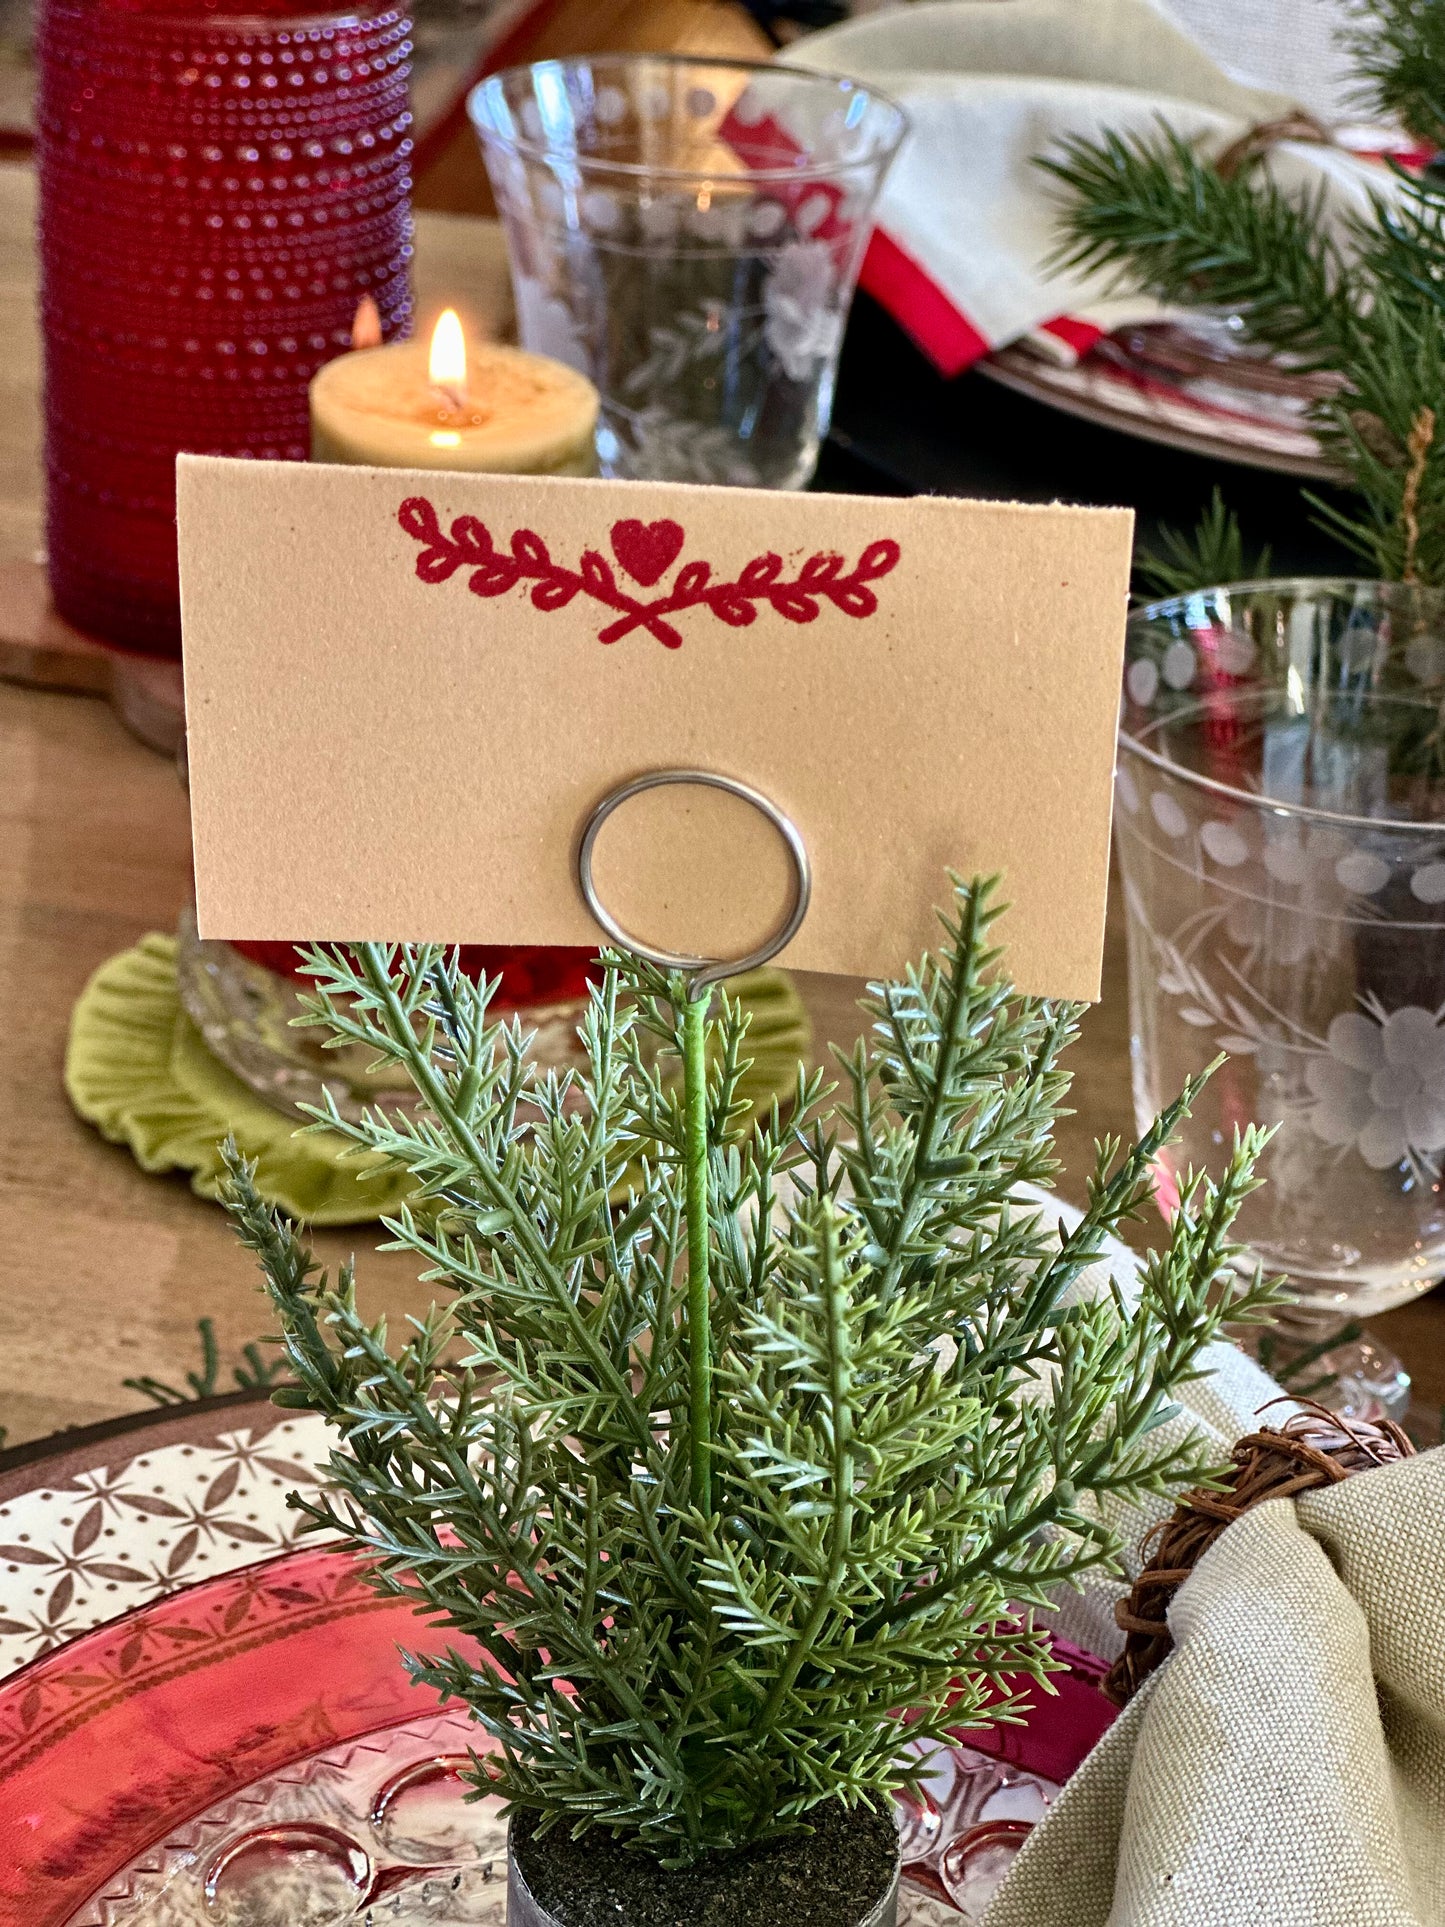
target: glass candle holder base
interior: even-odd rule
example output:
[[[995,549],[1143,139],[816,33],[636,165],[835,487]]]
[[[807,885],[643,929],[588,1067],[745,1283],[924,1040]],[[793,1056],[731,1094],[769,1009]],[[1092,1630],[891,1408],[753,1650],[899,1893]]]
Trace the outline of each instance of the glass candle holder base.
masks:
[[[199,938],[192,907],[184,909],[178,925],[177,986],[182,1006],[213,1054],[258,1095],[283,1112],[325,1106],[329,1098],[346,1121],[356,1121],[367,1106],[381,1102],[394,1111],[414,1111],[421,1103],[408,1076],[396,1066],[374,1067],[373,1052],[358,1046],[323,1051],[321,1030],[294,1028],[309,981],[266,967],[227,942]],[[530,1033],[529,1055],[538,1068],[559,1071],[584,1066],[585,1058],[577,1030],[586,1004],[585,979],[574,994],[514,1007],[525,1031]],[[498,1004],[498,1016],[514,1014]],[[271,946],[287,953],[291,946]]]
[[[1291,1304],[1281,1308],[1274,1325],[1256,1335],[1251,1348],[1262,1366],[1278,1378],[1292,1396],[1312,1399],[1347,1419],[1376,1420],[1386,1417],[1402,1422],[1409,1408],[1413,1380],[1396,1353],[1368,1329],[1354,1322],[1342,1324],[1338,1316]]]

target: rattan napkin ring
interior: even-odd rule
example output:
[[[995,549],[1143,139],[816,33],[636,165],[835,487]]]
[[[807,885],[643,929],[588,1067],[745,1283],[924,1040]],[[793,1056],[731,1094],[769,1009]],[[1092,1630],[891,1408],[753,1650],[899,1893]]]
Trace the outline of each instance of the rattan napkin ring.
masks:
[[[1122,1708],[1173,1648],[1166,1615],[1172,1599],[1197,1562],[1229,1524],[1259,1503],[1339,1482],[1352,1475],[1414,1454],[1414,1447],[1399,1426],[1387,1419],[1376,1422],[1347,1419],[1307,1400],[1279,1428],[1264,1427],[1239,1439],[1232,1453],[1234,1472],[1223,1487],[1194,1489],[1183,1496],[1171,1518],[1154,1527],[1140,1546],[1149,1559],[1127,1598],[1115,1607],[1115,1620],[1126,1636],[1125,1649],[1100,1685],[1106,1696]]]

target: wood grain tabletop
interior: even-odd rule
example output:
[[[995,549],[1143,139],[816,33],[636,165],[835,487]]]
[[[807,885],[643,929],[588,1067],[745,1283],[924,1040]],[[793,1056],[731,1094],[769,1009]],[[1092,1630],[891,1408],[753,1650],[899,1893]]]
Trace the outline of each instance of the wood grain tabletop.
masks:
[[[145,1406],[122,1380],[146,1373],[177,1384],[197,1362],[196,1320],[211,1317],[225,1357],[267,1328],[250,1260],[236,1245],[218,1208],[193,1196],[183,1178],[146,1176],[123,1148],[108,1144],[71,1112],[60,1081],[70,1010],[93,970],[148,931],[172,931],[191,888],[187,803],[173,764],[131,738],[101,700],[0,684],[0,983],[4,990],[0,1068],[0,1420],[12,1444]],[[0,360],[0,562],[33,556],[40,536],[38,424],[32,181],[26,169],[0,167],[0,322],[9,351]],[[1060,1129],[1067,1195],[1080,1195],[1094,1136],[1132,1131],[1123,946],[1117,890],[1110,909],[1103,1001],[1089,1013],[1073,1056],[1075,1113]],[[507,313],[504,257],[493,223],[426,213],[418,217],[418,295],[422,312],[455,298],[481,328],[499,328]],[[363,1298],[370,1309],[420,1311],[428,1296],[402,1256],[368,1254],[368,1227],[315,1236],[327,1263],[359,1250]],[[1435,1296],[1375,1323],[1406,1357],[1427,1403],[1445,1399],[1445,1310]],[[857,985],[847,979],[801,977],[819,1048],[855,1037]]]

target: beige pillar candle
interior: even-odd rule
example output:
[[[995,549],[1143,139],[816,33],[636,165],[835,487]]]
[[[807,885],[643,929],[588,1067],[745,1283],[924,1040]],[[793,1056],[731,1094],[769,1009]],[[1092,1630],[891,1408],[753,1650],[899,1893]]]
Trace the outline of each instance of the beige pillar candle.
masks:
[[[489,343],[465,343],[455,312],[445,311],[430,342],[411,340],[351,351],[322,366],[309,390],[312,460],[329,463],[533,474],[590,475],[596,472],[594,433],[598,410],[598,393],[585,377],[559,362],[516,348]]]

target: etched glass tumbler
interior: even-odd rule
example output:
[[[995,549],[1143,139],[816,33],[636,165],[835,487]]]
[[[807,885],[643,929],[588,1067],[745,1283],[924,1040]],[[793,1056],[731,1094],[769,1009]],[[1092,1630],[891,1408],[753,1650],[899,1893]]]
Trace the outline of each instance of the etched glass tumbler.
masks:
[[[839,347],[880,184],[905,132],[905,117],[894,103],[855,82],[775,67],[653,56],[609,56],[545,62],[496,74],[473,90],[469,103],[506,231],[522,343],[580,368],[600,391],[599,466],[605,476],[792,488],[806,486],[828,427]]]
[[[1326,1329],[1405,1303],[1445,1275],[1445,601],[1439,592],[1377,582],[1283,581],[1209,590],[1149,606],[1130,620],[1117,782],[1116,834],[1127,908],[1134,1101],[1141,1128],[1193,1072],[1226,1055],[1159,1175],[1166,1204],[1182,1166],[1217,1166],[1235,1128],[1253,1121],[1276,1128],[1260,1167],[1268,1183],[1245,1203],[1238,1233],[1265,1266],[1285,1274],[1299,1308],[1290,1324]]]

